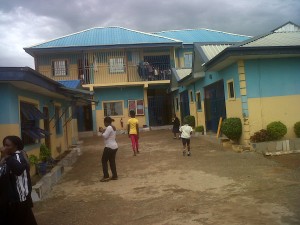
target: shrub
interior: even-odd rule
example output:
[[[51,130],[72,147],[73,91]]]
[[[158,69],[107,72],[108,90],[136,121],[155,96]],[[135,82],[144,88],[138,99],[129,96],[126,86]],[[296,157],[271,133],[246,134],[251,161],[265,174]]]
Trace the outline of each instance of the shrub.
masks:
[[[42,145],[41,143],[40,150],[40,160],[44,162],[50,159],[51,157],[51,150],[43,143]]]
[[[251,136],[250,139],[251,142],[254,143],[269,141],[271,140],[271,138],[267,130],[263,129],[259,131],[254,133],[255,134]]]
[[[271,123],[267,125],[267,131],[270,136],[272,140],[278,140],[282,138],[287,132],[287,127],[283,123],[279,121],[274,121],[276,122],[271,122]]]
[[[37,156],[33,155],[29,155],[28,159],[30,164],[30,165],[34,165],[38,163],[39,160]]]
[[[298,123],[297,121],[294,125],[294,131],[297,137],[300,138],[300,120]]]
[[[204,132],[204,126],[202,125],[195,127],[195,132],[200,132],[200,133]]]
[[[194,127],[195,127],[195,117],[190,115],[186,116],[184,118],[184,123],[187,123],[189,126]]]
[[[222,133],[228,137],[230,139],[236,142],[238,142],[239,138],[241,137],[242,131],[242,126],[241,119],[239,118],[228,118],[223,121],[221,128]]]

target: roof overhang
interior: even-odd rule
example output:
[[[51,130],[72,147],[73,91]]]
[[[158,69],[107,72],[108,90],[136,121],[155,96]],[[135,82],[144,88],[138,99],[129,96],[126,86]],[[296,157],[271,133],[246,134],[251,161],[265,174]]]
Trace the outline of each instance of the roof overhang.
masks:
[[[93,92],[85,91],[87,90],[82,90],[67,88],[63,85],[47,77],[28,67],[0,67],[0,83],[8,83],[20,89],[25,90],[29,90],[32,92],[46,96],[60,99],[76,101],[77,98],[86,99],[88,103],[92,95],[93,97]]]
[[[300,56],[300,46],[270,46],[266,47],[229,47],[225,49],[219,54],[208,62],[204,64],[205,68],[205,71],[217,71],[222,69],[238,60],[243,59],[248,59],[271,58],[283,58],[296,57]]]
[[[135,48],[139,48],[160,47],[180,47],[182,46],[182,42],[173,42],[169,43],[149,43],[129,44],[109,45],[86,46],[77,46],[59,47],[39,48],[24,48],[25,52],[31,55],[31,56],[35,56],[35,54],[44,53],[59,53],[85,51],[103,50],[112,49],[120,49]]]

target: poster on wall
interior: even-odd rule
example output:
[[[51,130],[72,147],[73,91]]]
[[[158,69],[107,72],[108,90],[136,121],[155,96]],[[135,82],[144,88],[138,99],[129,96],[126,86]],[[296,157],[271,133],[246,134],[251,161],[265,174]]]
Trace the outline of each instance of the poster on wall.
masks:
[[[144,115],[144,101],[142,100],[128,100],[128,108],[129,112],[132,110],[134,110],[137,116],[138,115]]]

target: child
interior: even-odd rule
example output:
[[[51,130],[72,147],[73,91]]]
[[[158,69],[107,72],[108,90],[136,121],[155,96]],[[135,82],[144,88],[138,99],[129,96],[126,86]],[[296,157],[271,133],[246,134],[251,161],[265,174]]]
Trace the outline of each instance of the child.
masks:
[[[131,110],[130,113],[130,117],[131,117],[128,121],[127,129],[128,133],[128,136],[131,140],[132,145],[132,149],[134,153],[134,156],[136,156],[136,153],[139,153],[138,144],[139,134],[139,130],[138,121],[135,117],[135,111]]]
[[[183,147],[184,148],[183,151],[183,156],[185,156],[186,152],[186,147],[187,145],[188,153],[187,155],[189,156],[191,155],[190,150],[190,138],[193,130],[192,127],[187,124],[187,121],[184,121],[184,125],[180,127],[179,131],[181,132],[181,136]]]
[[[114,120],[109,117],[105,117],[104,119],[104,123],[105,127],[108,127],[104,130],[101,126],[99,129],[99,132],[102,133],[103,139],[104,137],[105,147],[102,156],[102,160],[103,178],[99,181],[102,182],[106,182],[110,180],[108,172],[108,167],[107,162],[109,161],[112,174],[112,176],[111,180],[117,180],[118,178],[116,168],[115,159],[118,148],[118,145],[115,139],[116,139],[116,128],[111,124]]]
[[[176,116],[175,114],[172,120],[173,127],[172,131],[174,135],[174,137],[172,138],[177,139],[177,133],[179,133],[180,121]],[[180,136],[179,137],[180,139]]]

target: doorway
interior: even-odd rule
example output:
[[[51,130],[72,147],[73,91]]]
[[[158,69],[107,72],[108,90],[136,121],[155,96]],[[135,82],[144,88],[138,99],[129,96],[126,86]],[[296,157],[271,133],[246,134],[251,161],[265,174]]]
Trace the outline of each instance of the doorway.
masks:
[[[182,125],[184,123],[184,119],[185,117],[190,115],[189,99],[188,95],[188,91],[187,90],[181,93],[180,94],[180,107],[181,117],[181,121]]]
[[[205,117],[206,127],[207,131],[210,131],[217,132],[218,128],[218,123],[221,116],[224,120],[226,117],[226,106],[225,101],[224,86],[224,82],[225,81],[221,80],[219,81],[214,83],[204,88],[205,94],[204,105],[205,103]]]

